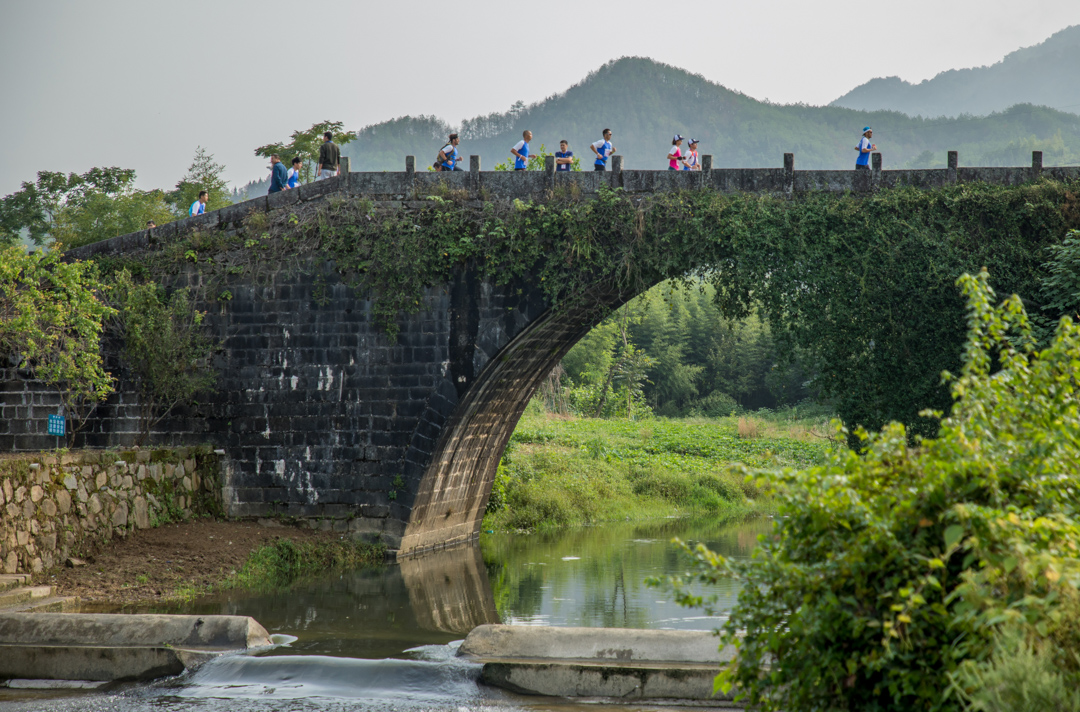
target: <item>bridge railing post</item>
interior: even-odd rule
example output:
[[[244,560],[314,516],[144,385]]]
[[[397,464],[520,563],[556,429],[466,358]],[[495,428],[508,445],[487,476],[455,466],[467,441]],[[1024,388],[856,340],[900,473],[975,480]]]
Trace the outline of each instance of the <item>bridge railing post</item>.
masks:
[[[346,175],[350,172],[350,166],[351,164],[349,156],[341,156],[340,159],[340,170],[341,174]]]
[[[707,173],[712,170],[713,156],[710,154],[705,154],[701,156],[701,164],[703,173]]]
[[[874,184],[875,189],[881,180],[882,166],[882,154],[879,152],[874,152],[871,157],[872,171],[872,177]]]
[[[794,153],[784,153],[783,161],[784,169],[784,181],[785,191],[790,194],[794,192]]]
[[[481,169],[481,159],[480,155],[470,155],[470,173],[475,175],[480,173]]]
[[[555,161],[555,157],[552,155],[544,156],[544,170],[546,174],[550,177],[554,178],[556,164]]]
[[[407,175],[412,176],[415,172],[415,157],[408,154],[405,158],[405,171]]]
[[[947,182],[954,183],[957,181],[957,171],[959,163],[958,158],[958,151],[949,151],[947,155],[947,172],[948,170]]]
[[[623,168],[623,155],[616,155],[611,157],[612,163],[612,167],[611,188],[622,187],[623,183],[623,178],[622,174]]]
[[[1043,168],[1043,151],[1032,151],[1032,170],[1034,177],[1038,177],[1041,173]]]

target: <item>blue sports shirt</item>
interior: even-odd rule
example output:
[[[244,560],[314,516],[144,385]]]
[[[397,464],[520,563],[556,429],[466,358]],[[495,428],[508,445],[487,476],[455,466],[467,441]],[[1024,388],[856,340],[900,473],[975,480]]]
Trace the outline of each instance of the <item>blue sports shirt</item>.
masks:
[[[566,152],[556,152],[554,155],[556,159],[561,158],[573,158],[573,151],[568,151]],[[570,172],[572,165],[568,163],[566,164],[556,164],[556,171]]]
[[[518,151],[521,157],[515,156],[515,170],[527,169],[527,159],[529,155],[529,144],[523,140],[518,142],[513,148]]]
[[[610,154],[612,148],[612,144],[609,141],[604,140],[593,143],[592,145],[596,147],[599,156],[595,162],[595,165],[606,166],[606,162]]]
[[[443,167],[453,171],[459,159],[458,149],[449,143],[441,149],[442,153],[446,156],[447,160],[441,164]]]
[[[869,139],[863,136],[860,141],[858,146],[859,154],[855,165],[869,165],[871,153],[869,152],[863,152],[863,149],[869,149],[871,146]]]

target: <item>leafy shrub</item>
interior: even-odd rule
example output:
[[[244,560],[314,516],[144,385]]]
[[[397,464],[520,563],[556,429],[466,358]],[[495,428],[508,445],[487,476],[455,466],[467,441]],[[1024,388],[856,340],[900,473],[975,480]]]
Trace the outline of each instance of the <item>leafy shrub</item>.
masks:
[[[739,413],[743,410],[732,396],[720,391],[714,391],[706,397],[690,403],[686,409],[686,414],[690,416],[703,416],[713,418],[724,417]]]
[[[722,640],[737,647],[736,658],[716,678],[720,689],[738,688],[751,704],[767,710],[956,710],[965,704],[952,680],[977,662],[990,658],[1003,625],[1018,626],[1031,641],[1052,641],[1062,664],[1080,650],[1075,589],[1080,578],[1077,474],[1080,470],[1080,329],[1065,317],[1048,347],[1039,352],[1018,296],[995,308],[985,269],[977,278],[965,275],[959,282],[967,297],[968,333],[960,377],[947,376],[955,403],[950,417],[941,420],[940,436],[911,448],[905,427],[894,422],[875,434],[856,431],[863,453],[839,446],[824,465],[799,472],[787,470],[768,482],[781,514],[750,560],[729,560],[700,546],[694,549],[700,582],[733,577],[744,584],[722,630]],[[712,606],[678,579],[670,581],[680,603]]]

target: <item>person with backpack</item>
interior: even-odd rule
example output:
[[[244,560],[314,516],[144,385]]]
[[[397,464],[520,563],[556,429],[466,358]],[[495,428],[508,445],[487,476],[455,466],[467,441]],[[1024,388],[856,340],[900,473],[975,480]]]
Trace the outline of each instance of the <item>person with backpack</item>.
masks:
[[[457,147],[460,141],[459,137],[457,133],[451,133],[448,138],[448,142],[438,153],[434,166],[437,171],[462,171],[463,169],[458,166],[460,159]]]
[[[511,150],[511,154],[515,156],[514,171],[527,170],[529,154],[529,144],[533,137],[532,132],[526,129],[523,133],[523,140],[519,141]]]
[[[616,150],[611,143],[612,133],[611,129],[605,128],[602,133],[602,139],[591,144],[590,147],[596,158],[594,165],[594,171],[602,171],[606,170],[607,160]]]
[[[700,159],[697,147],[699,140],[691,138],[688,144],[688,151],[683,170],[701,170]]]

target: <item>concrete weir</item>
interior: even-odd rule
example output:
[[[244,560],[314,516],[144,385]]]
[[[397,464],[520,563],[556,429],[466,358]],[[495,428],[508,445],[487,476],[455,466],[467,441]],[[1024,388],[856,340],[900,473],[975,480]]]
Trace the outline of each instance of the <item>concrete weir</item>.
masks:
[[[246,616],[141,615],[37,613],[0,614],[0,680],[11,679],[105,681],[120,680],[145,680],[177,674],[210,658],[226,652],[240,652],[271,645],[270,635],[257,621]]]
[[[729,647],[719,650],[716,636],[709,632],[484,625],[473,629],[459,649],[458,655],[483,664],[481,679],[487,684],[522,694],[567,697],[616,698],[624,700],[709,700],[716,706],[740,707],[731,698],[713,694],[713,682],[721,663],[731,660],[735,650]]]

